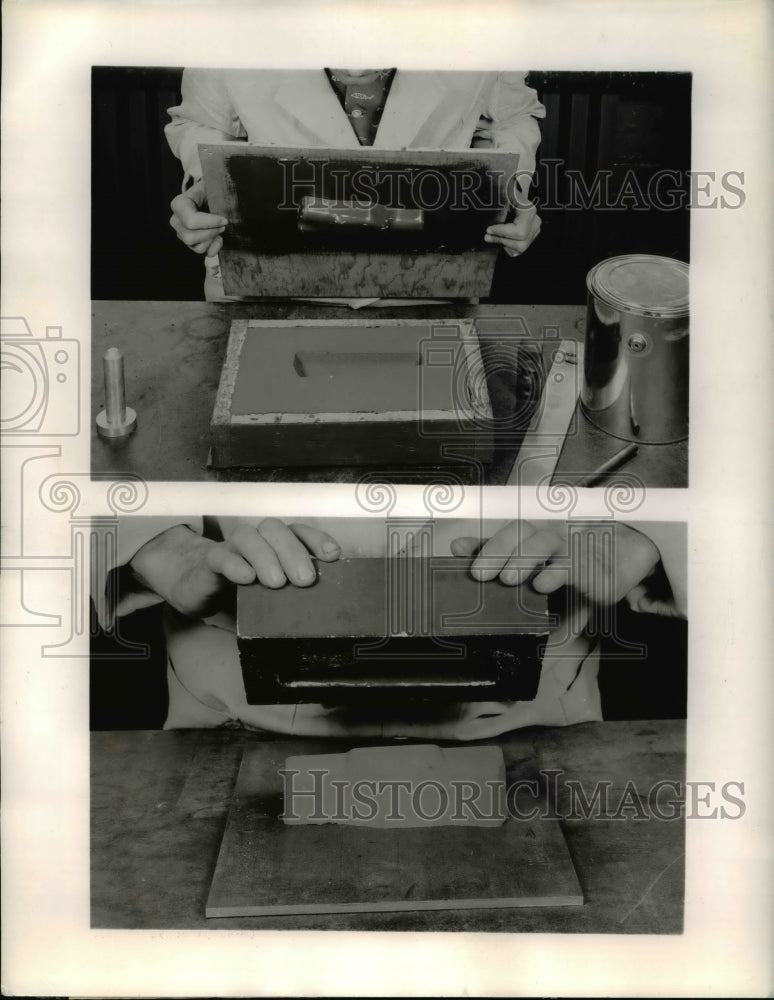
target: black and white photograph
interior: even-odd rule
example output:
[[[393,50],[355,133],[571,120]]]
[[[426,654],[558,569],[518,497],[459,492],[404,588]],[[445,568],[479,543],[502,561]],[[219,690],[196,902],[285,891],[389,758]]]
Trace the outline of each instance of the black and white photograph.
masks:
[[[366,471],[392,483],[452,479],[464,484],[686,487],[688,482],[689,215],[692,201],[709,197],[691,176],[691,74],[687,72],[473,72],[382,70],[169,69],[97,66],[92,70],[92,468],[95,473],[133,473],[149,480],[354,482]],[[714,179],[712,196],[735,208],[743,197],[739,177],[730,173]]]
[[[697,790],[685,784],[685,733],[687,700],[686,525],[675,523],[382,519],[134,518],[111,525],[101,543],[123,561],[100,560],[93,599],[101,627],[91,646],[91,926],[105,928],[201,928],[681,934],[686,816],[698,810]],[[740,788],[717,789],[717,806],[738,814]]]

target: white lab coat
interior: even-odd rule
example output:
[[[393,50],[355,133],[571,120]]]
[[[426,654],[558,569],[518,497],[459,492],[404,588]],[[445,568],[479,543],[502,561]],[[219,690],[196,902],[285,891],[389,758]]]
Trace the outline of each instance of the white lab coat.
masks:
[[[254,706],[246,702],[237,648],[234,618],[223,613],[202,621],[187,619],[167,607],[165,614],[170,704],[165,728],[209,727],[237,723],[262,730],[304,736],[413,736],[424,738],[467,740],[489,738],[528,725],[564,725],[602,719],[597,679],[598,657],[595,640],[583,634],[549,647],[544,658],[538,694],[532,702],[469,703],[452,706],[443,716],[421,721],[394,718],[360,723],[339,711],[317,705]],[[100,621],[108,626],[116,617],[159,602],[158,595],[135,586],[122,593],[115,608],[106,606],[107,573],[129,562],[140,546],[182,519],[126,517],[120,523],[116,562],[93,581],[93,592]],[[686,614],[685,576],[686,572],[685,530],[681,523],[650,523],[634,525],[657,544],[672,588],[676,612]],[[385,549],[385,523],[377,518],[303,519],[332,534],[342,546],[342,556],[382,555]],[[471,533],[471,525],[451,520],[436,521],[435,554],[448,554],[451,538]],[[220,520],[225,538],[232,531],[233,519]],[[499,529],[503,522],[488,522],[483,529],[488,535]],[[202,531],[200,519],[184,521],[194,530]]]
[[[164,129],[171,149],[183,164],[187,183],[202,178],[197,145],[243,139],[259,145],[359,148],[359,141],[323,70],[226,70],[186,69],[182,75],[182,104],[169,109],[171,121]],[[541,134],[536,119],[546,116],[534,90],[526,86],[524,73],[399,71],[395,74],[373,145],[383,149],[411,148],[465,150],[475,142],[520,153],[519,171],[526,179],[532,175]]]
[[[359,148],[357,137],[323,70],[229,70],[185,69],[182,80],[182,104],[168,109],[171,120],[164,130],[170,146],[184,166],[183,190],[202,177],[198,144],[240,140],[264,146]],[[466,150],[474,144],[509,150],[519,154],[518,185],[522,195],[527,197],[541,135],[536,119],[546,116],[534,90],[526,86],[524,73],[399,71],[394,76],[373,146],[384,149],[408,148]],[[208,301],[230,300],[224,294],[217,255],[205,257],[205,296]],[[357,307],[369,304],[407,304],[409,300],[339,299],[317,299]]]

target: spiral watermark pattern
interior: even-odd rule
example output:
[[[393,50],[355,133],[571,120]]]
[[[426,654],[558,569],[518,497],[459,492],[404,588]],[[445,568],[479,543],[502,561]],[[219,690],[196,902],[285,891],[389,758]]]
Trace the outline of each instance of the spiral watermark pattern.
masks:
[[[423,489],[423,503],[427,511],[431,514],[448,514],[459,508],[464,499],[465,492],[462,480],[458,476],[448,475],[443,482],[430,483]]]
[[[70,479],[64,478],[58,475],[51,475],[41,482],[38,492],[39,498],[45,508],[56,513],[73,513],[80,505],[82,498],[82,494],[78,485]]]
[[[615,472],[615,481],[606,487],[604,493],[604,502],[611,516],[618,514],[630,514],[641,507],[645,499],[645,485],[641,478],[632,473],[624,472]]]
[[[370,479],[366,477],[362,479],[356,484],[355,495],[356,502],[365,511],[369,513],[379,513],[389,517],[397,502],[397,491],[394,485],[385,482],[380,479]]]
[[[568,517],[572,516],[578,502],[579,497],[577,488],[572,485],[560,482],[552,482],[552,474],[542,477],[538,484],[537,493],[538,502],[551,515],[563,514]]]
[[[136,513],[144,506],[148,498],[148,485],[140,476],[131,476],[111,483],[107,491],[106,502],[114,514]]]

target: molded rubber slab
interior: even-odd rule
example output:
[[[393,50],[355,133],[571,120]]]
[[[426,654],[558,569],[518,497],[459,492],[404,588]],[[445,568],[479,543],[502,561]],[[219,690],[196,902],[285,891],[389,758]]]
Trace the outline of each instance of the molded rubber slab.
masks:
[[[262,328],[247,335],[241,353],[231,406],[233,415],[276,413],[326,413],[443,410],[454,409],[455,375],[462,345],[458,343],[443,365],[422,365],[421,344],[431,340],[430,325],[401,327],[387,330],[376,327],[306,327]]]
[[[396,830],[432,826],[500,826],[505,820],[505,768],[502,750],[496,746],[443,748],[433,745],[410,745],[357,748],[343,754],[308,755],[289,757],[286,762],[283,822],[288,825],[334,823]]]

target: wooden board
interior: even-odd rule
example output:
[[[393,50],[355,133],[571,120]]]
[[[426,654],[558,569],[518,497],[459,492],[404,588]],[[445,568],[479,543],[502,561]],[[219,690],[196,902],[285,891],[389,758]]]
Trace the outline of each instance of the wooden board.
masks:
[[[211,424],[213,468],[249,468],[309,466],[428,466],[468,460],[486,463],[492,460],[495,427],[479,345],[468,321],[360,320],[281,321],[233,320]]]
[[[287,914],[581,906],[583,895],[558,820],[548,818],[508,818],[503,825],[390,829],[333,825],[285,825],[280,818],[283,808],[283,769],[287,745],[281,742],[245,750],[206,906],[206,917],[230,917]],[[523,786],[514,802],[519,813],[526,816],[536,804]],[[524,767],[508,771],[508,784],[525,777]]]
[[[387,558],[351,558],[318,565],[318,579],[312,587],[272,589],[254,585],[237,588],[237,638],[247,699],[252,704],[311,702],[387,706],[397,701],[404,709],[417,701],[528,700],[535,697],[540,674],[540,665],[551,621],[545,596],[534,593],[528,586],[507,587],[496,580],[481,584],[470,575],[470,559],[450,557]]]
[[[237,296],[449,297],[473,297],[489,295],[498,247],[483,242],[487,226],[505,220],[520,156],[509,151],[477,150],[457,151],[264,147],[237,142],[198,146],[210,211],[229,219],[219,256],[225,294]],[[423,208],[424,222],[421,231],[391,231],[335,226],[318,233],[303,232],[297,223],[302,199],[307,196],[348,200],[368,198],[388,208]]]

